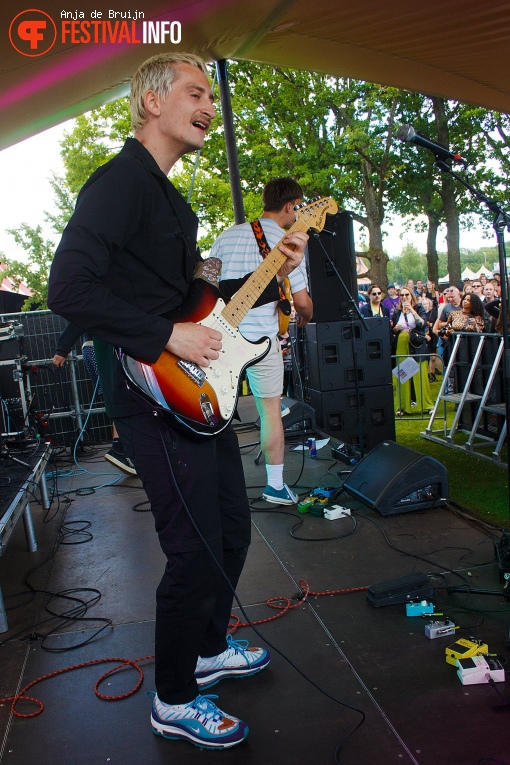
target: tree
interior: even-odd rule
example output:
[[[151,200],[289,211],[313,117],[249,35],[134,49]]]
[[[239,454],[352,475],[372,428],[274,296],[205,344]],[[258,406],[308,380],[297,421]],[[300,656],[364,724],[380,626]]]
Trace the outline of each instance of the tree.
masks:
[[[47,308],[47,294],[49,273],[54,253],[54,243],[49,240],[44,240],[42,236],[42,230],[40,225],[34,229],[24,223],[17,229],[9,230],[15,240],[28,254],[28,263],[21,263],[15,260],[5,260],[6,269],[3,274],[10,277],[19,286],[22,281],[30,288],[33,294],[25,302],[22,307],[22,311],[27,311],[36,303],[40,309]]]
[[[460,254],[458,246],[458,226],[462,215],[467,221],[477,206],[464,188],[436,171],[432,153],[395,141],[398,123],[411,122],[423,133],[442,143],[466,146],[465,156],[473,160],[475,180],[502,193],[505,183],[485,167],[484,131],[493,139],[492,154],[500,169],[508,158],[509,121],[503,115],[489,117],[485,110],[365,82],[247,62],[230,62],[229,73],[246,217],[253,220],[261,211],[261,190],[269,178],[288,174],[300,181],[306,197],[331,196],[364,227],[368,235],[367,249],[357,253],[370,263],[369,277],[385,285],[387,279],[388,257],[384,249],[382,226],[388,214],[404,215],[414,222],[420,213],[427,219],[427,274],[437,281],[438,273],[437,233],[440,223],[448,219],[449,274],[460,279]],[[72,131],[61,141],[65,175],[52,181],[57,212],[47,216],[57,234],[61,232],[72,211],[78,191],[93,171],[117,152],[130,132],[129,102],[124,97],[78,118]],[[207,251],[218,234],[234,222],[222,125],[219,119],[211,130],[196,168],[194,156],[186,155],[172,171],[171,179],[185,197],[193,189],[192,203],[201,221],[200,247]]]
[[[406,283],[408,279],[413,279],[415,282],[418,278],[423,280],[427,278],[426,269],[426,259],[424,255],[420,254],[416,247],[413,243],[408,241],[403,248],[400,256],[391,259],[388,268],[388,276],[391,281],[402,285]]]
[[[404,92],[391,88],[313,73],[277,68],[258,64],[242,62],[229,64],[233,111],[239,150],[240,173],[247,191],[259,194],[265,181],[277,175],[292,175],[302,184],[306,196],[333,196],[340,206],[349,210],[368,232],[368,249],[361,254],[370,264],[369,276],[382,282],[386,280],[387,255],[384,251],[382,227],[391,186],[394,145],[395,121]],[[216,130],[206,144],[207,172],[224,174],[227,170],[221,130]]]

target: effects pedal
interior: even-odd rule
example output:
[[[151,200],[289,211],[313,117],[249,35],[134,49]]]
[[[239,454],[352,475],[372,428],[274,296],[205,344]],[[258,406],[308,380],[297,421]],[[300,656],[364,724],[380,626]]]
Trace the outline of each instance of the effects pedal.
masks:
[[[332,455],[333,459],[343,462],[348,465],[353,466],[357,464],[361,459],[361,455],[358,449],[342,442],[337,445],[332,447]]]
[[[318,501],[316,497],[309,496],[302,500],[298,503],[297,508],[300,513],[306,513],[310,512],[312,505]]]
[[[454,666],[457,666],[457,661],[463,659],[471,658],[478,655],[486,654],[489,652],[488,645],[480,641],[475,641],[463,638],[450,645],[445,650],[446,658],[446,662]]]
[[[422,601],[418,603],[410,602],[406,604],[406,616],[415,616],[430,615],[434,614],[434,605],[426,600],[422,600]]]
[[[312,496],[321,499],[330,499],[335,493],[339,491],[338,486],[337,488],[333,487],[318,487],[312,490]]]
[[[455,634],[455,630],[458,629],[454,622],[446,618],[445,620],[439,621],[431,621],[429,624],[425,625],[425,636],[430,639],[434,639]]]
[[[326,505],[324,508],[324,517],[329,520],[333,520],[346,517],[351,515],[351,509],[338,505]]]
[[[482,684],[492,681],[497,682],[505,682],[505,671],[499,659],[495,658],[487,658],[480,655],[469,658],[461,659],[457,661],[457,674],[463,685]]]

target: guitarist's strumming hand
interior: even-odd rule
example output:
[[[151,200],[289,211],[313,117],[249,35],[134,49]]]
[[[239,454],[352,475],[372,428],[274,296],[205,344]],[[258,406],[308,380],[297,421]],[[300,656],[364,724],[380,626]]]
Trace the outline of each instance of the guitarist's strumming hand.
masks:
[[[172,333],[165,348],[177,357],[197,364],[203,367],[209,366],[211,360],[217,360],[222,347],[221,338],[221,333],[211,328],[190,322],[183,322],[181,323],[175,323]]]
[[[307,233],[296,231],[288,234],[278,248],[287,258],[285,262],[277,273],[278,281],[282,280],[290,274],[301,262],[304,256],[304,252],[309,238]]]

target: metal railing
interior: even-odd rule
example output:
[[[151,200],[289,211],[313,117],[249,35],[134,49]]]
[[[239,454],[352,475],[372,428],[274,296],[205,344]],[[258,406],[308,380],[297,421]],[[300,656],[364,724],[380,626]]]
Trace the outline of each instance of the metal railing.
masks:
[[[507,427],[502,376],[503,336],[493,334],[455,333],[453,347],[435,405],[425,431],[421,433],[422,437],[445,445],[451,448],[470,452],[497,463],[502,463],[502,450],[507,434]],[[433,428],[441,408],[443,423],[440,429]],[[490,454],[483,453],[484,449],[492,449]],[[453,385],[453,390],[446,387]]]

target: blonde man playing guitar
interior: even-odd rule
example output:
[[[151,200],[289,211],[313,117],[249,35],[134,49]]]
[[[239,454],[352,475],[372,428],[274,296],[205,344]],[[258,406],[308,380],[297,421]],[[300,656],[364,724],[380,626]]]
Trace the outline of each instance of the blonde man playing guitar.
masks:
[[[250,543],[250,514],[237,438],[228,421],[214,434],[213,392],[202,379],[211,368],[219,373],[227,337],[235,331],[222,316],[213,327],[199,322],[181,310],[190,296],[195,268],[200,261],[196,249],[198,219],[168,178],[169,171],[184,154],[202,149],[208,129],[216,115],[206,67],[197,56],[181,53],[162,53],[141,64],[130,85],[133,135],[116,156],[92,175],[79,194],[76,207],[57,249],[50,276],[48,304],[52,310],[93,334],[107,414],[113,417],[126,452],[134,464],[149,499],[160,543],[168,559],[156,595],[155,647],[155,691],[150,718],[153,732],[166,738],[185,740],[205,749],[225,749],[240,743],[249,733],[245,722],[219,709],[203,691],[227,677],[249,677],[269,664],[269,652],[226,636],[233,595]],[[153,382],[158,361],[176,371],[175,397],[187,386],[197,390],[193,404],[211,435],[201,441],[173,422],[159,397],[152,405],[125,383],[122,362],[125,355],[135,359],[140,378]],[[308,236],[298,230],[281,243],[275,273],[284,278],[301,262]],[[160,381],[165,391],[172,386]]]

